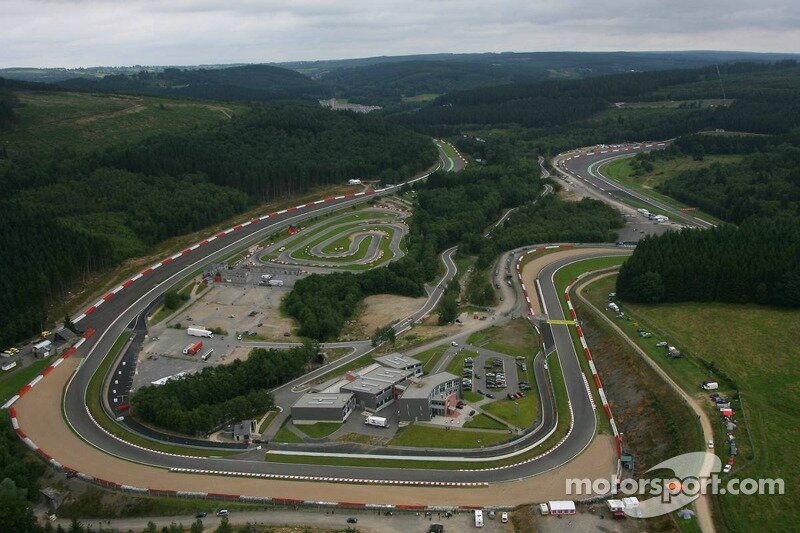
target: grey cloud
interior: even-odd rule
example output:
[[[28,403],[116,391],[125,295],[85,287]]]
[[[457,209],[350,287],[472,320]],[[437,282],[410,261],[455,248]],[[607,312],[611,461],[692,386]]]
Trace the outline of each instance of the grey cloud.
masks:
[[[0,0],[4,28],[0,35],[0,66],[63,66],[253,62],[339,58],[418,53],[452,52],[566,50],[634,50],[719,49],[800,52],[800,11],[795,0],[704,2],[681,0],[617,0],[609,3],[586,0],[521,0],[493,2],[473,0],[327,0],[163,0]]]

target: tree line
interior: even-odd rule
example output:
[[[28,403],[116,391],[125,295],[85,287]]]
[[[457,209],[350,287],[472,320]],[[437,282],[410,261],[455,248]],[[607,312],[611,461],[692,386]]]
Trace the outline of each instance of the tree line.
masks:
[[[435,162],[436,152],[430,140],[381,119],[300,106],[256,106],[252,112],[217,126],[200,128],[181,134],[160,136],[126,146],[84,156],[57,147],[50,154],[20,155],[0,162],[0,185],[4,193],[0,203],[0,250],[0,266],[5,274],[0,279],[0,344],[12,343],[47,328],[47,305],[72,289],[76,281],[88,279],[98,271],[145,253],[154,245],[173,236],[196,231],[247,210],[262,201],[302,193],[315,186],[340,183],[354,177],[367,178],[380,176],[384,171],[401,172],[404,177]]]
[[[308,365],[316,359],[319,351],[319,345],[308,343],[302,346],[285,350],[254,348],[245,360],[236,360],[229,364],[205,368],[201,371],[166,383],[160,386],[149,385],[138,389],[131,397],[132,409],[140,419],[153,425],[192,435],[206,434],[227,424],[263,415],[274,406],[272,394],[267,391],[305,373]]]
[[[686,230],[645,238],[640,242],[631,258],[622,266],[617,282],[617,294],[624,300],[648,303],[692,301],[716,301],[734,303],[753,303],[794,307],[800,307],[800,225],[797,217],[781,217],[772,219],[752,219],[738,227],[727,225],[704,231]]]

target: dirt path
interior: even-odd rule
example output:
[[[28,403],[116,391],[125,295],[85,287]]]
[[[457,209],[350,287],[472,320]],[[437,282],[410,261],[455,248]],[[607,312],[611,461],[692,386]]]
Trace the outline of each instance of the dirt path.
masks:
[[[112,112],[96,114],[80,118],[73,121],[77,124],[84,124],[94,122],[98,120],[112,118],[119,116],[142,112],[146,110],[147,106],[137,103],[121,110]]]
[[[656,363],[611,320],[588,300],[583,294],[583,289],[588,283],[616,274],[616,272],[611,272],[599,275],[587,277],[577,285],[575,290],[579,300],[592,309],[596,316],[601,317],[657,374],[690,405],[700,421],[705,441],[713,439],[713,431],[710,419],[696,398],[686,392]],[[703,532],[712,533],[716,531],[713,521],[710,499],[708,495],[701,495],[695,502],[698,522]],[[710,465],[704,465],[704,474],[707,475],[710,469]]]

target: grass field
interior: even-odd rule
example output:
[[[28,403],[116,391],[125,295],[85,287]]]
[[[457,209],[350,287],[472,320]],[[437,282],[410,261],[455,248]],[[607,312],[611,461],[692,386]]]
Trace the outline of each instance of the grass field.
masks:
[[[500,326],[495,326],[473,333],[468,340],[469,344],[513,356],[528,356],[536,353],[540,347],[539,339],[535,331],[526,319],[519,318]]]
[[[506,398],[502,399],[486,404],[481,407],[484,411],[488,412],[519,428],[526,428],[532,425],[536,418],[539,403],[537,395],[534,391],[528,391],[524,397],[518,400],[513,401]]]
[[[151,135],[183,131],[198,125],[209,124],[222,120],[229,120],[233,115],[245,112],[247,107],[241,104],[179,100],[165,98],[66,92],[15,91],[22,105],[16,110],[20,118],[20,125],[15,131],[0,133],[0,142],[6,142],[9,153],[30,153],[60,147],[67,147],[82,153],[137,141]]]
[[[431,448],[478,448],[505,441],[511,436],[507,433],[493,433],[477,431],[468,431],[433,427],[413,424],[399,430],[395,436],[388,444],[392,446],[405,446]]]
[[[482,413],[479,413],[473,417],[473,419],[464,423],[464,428],[477,429],[489,429],[504,430],[509,429],[505,425],[494,419]]]
[[[624,158],[615,160],[600,167],[603,175],[631,189],[646,195],[678,209],[690,207],[673,198],[656,191],[655,188],[670,178],[683,172],[707,167],[715,163],[732,163],[741,161],[741,156],[733,155],[708,155],[701,161],[697,161],[688,156],[680,156],[667,160],[659,160],[653,163],[653,171],[636,177],[632,163],[633,158]],[[695,211],[691,214],[719,225],[720,220],[704,212]]]
[[[312,438],[318,439],[326,437],[338,430],[343,425],[340,423],[333,423],[320,422],[313,424],[307,424],[295,425],[296,428],[307,435]]]
[[[3,373],[0,383],[0,404],[4,404],[9,398],[18,392],[21,388],[27,384],[51,363],[51,359],[43,359],[35,361],[26,367],[22,368],[16,368]]]
[[[711,361],[736,383],[741,394],[741,405],[734,411],[741,423],[736,435],[740,450],[732,475],[739,478],[781,478],[786,480],[786,496],[742,496],[724,495],[719,497],[723,520],[729,530],[748,530],[757,526],[769,531],[785,529],[785,525],[796,522],[796,510],[800,497],[800,488],[796,482],[800,469],[795,461],[786,459],[793,456],[794,445],[800,438],[800,409],[793,401],[800,379],[800,346],[796,341],[794,324],[800,324],[800,311],[759,306],[710,303],[683,303],[652,306],[624,305],[625,310],[634,319],[617,323],[664,368],[687,392],[706,398],[699,385],[703,380],[711,378],[719,381],[724,393],[729,386],[724,379],[709,372],[703,361]],[[591,284],[590,300],[602,304],[614,286],[614,278],[606,278]],[[685,358],[674,360],[664,356],[664,351],[654,346],[662,337],[682,350]],[[635,330],[637,324],[656,333],[650,340],[637,337]],[[718,444],[723,434],[721,424],[716,423],[715,433]],[[716,451],[725,458],[725,447],[719,444]],[[746,429],[750,430],[754,447],[750,446]],[[720,417],[712,417],[712,421],[719,422]]]
[[[413,357],[423,363],[423,372],[427,374],[431,372],[448,348],[448,345],[440,345],[415,355]]]
[[[313,381],[316,383],[320,383],[339,375],[343,374],[348,371],[363,367],[373,362],[373,357],[369,354],[365,354],[348,363],[328,372]]]

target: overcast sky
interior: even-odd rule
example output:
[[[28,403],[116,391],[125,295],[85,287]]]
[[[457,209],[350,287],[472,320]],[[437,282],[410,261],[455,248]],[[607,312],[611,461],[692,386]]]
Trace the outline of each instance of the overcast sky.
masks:
[[[176,65],[328,59],[444,52],[534,51],[565,50],[718,50],[800,52],[800,1],[796,0],[539,0],[335,0],[0,0],[0,67],[21,66]]]

